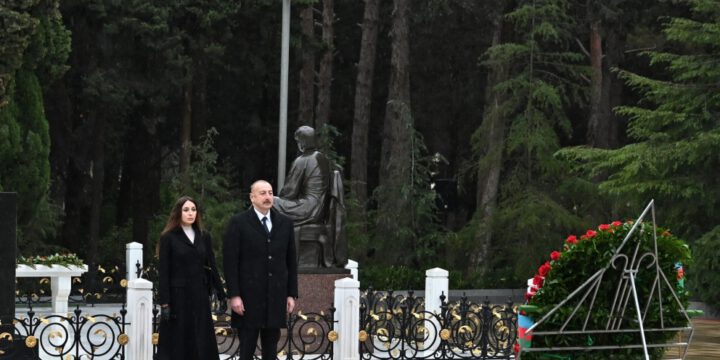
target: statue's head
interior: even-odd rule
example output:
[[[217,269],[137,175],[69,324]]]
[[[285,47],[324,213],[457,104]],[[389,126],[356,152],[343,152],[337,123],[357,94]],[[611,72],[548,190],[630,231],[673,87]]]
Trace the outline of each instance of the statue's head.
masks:
[[[294,136],[298,147],[301,152],[308,150],[314,149],[317,147],[314,128],[307,126],[301,126],[295,131]]]

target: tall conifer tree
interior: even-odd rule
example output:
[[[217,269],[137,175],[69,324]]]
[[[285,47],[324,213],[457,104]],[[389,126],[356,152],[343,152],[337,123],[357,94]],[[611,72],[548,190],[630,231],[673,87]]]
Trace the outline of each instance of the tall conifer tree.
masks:
[[[685,238],[690,240],[699,236],[719,221],[718,212],[720,208],[720,189],[716,174],[720,161],[717,155],[720,143],[720,0],[688,0],[692,7],[693,19],[675,18],[667,20],[664,32],[668,42],[666,50],[647,52],[652,68],[652,75],[642,75],[620,70],[619,75],[632,88],[641,94],[642,100],[635,106],[622,106],[615,111],[628,118],[628,136],[631,143],[617,150],[603,150],[581,147],[565,150],[560,154],[576,161],[591,177],[604,172],[611,175],[599,185],[600,191],[637,208],[654,198],[668,224]]]
[[[579,76],[585,69],[579,65],[582,56],[572,50],[572,30],[574,23],[570,15],[570,2],[563,0],[530,0],[521,2],[505,17],[512,25],[512,33],[505,37],[508,41],[492,46],[485,55],[484,64],[494,71],[507,71],[508,76],[497,83],[492,91],[501,95],[491,114],[505,118],[505,139],[502,149],[486,149],[487,139],[483,134],[489,130],[485,121],[491,121],[490,113],[475,135],[474,140],[481,157],[487,155],[489,150],[503,152],[502,167],[497,209],[492,218],[487,218],[482,210],[476,212],[474,226],[483,221],[486,226],[478,226],[473,239],[470,268],[481,270],[481,274],[493,268],[497,277],[504,275],[522,277],[527,271],[524,264],[533,263],[532,257],[547,246],[547,241],[554,233],[558,239],[565,231],[563,227],[577,222],[574,216],[565,209],[557,191],[562,183],[562,164],[552,156],[560,148],[559,135],[570,131],[570,122],[565,111],[569,103],[583,99],[579,84]],[[528,234],[536,234],[540,231],[548,237],[538,238]],[[480,160],[480,166],[492,163]],[[520,263],[511,259],[523,259]],[[485,236],[492,231],[493,237]]]

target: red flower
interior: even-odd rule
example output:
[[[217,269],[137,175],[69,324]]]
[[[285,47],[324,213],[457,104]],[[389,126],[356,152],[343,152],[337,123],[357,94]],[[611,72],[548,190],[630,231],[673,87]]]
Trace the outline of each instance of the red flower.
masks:
[[[516,354],[519,353],[520,349],[519,343],[516,342],[514,346],[514,351]]]
[[[554,251],[550,254],[550,258],[554,261],[558,261],[560,259],[561,255],[561,253],[557,251]]]
[[[589,238],[591,238],[597,235],[596,231],[592,230],[588,230],[585,235]]]
[[[605,231],[610,230],[610,225],[606,224],[603,224],[599,225],[598,229],[601,231]]]
[[[566,242],[566,243],[571,244],[576,244],[577,242],[577,237],[575,235],[571,235],[567,237]]]
[[[619,227],[623,224],[621,222],[616,220],[617,221],[614,221],[610,224],[614,227]]]
[[[533,285],[538,288],[542,287],[543,283],[544,283],[544,279],[543,277],[539,275],[535,275],[533,279]]]
[[[539,267],[538,272],[539,275],[545,277],[550,270],[551,270],[551,266],[549,262],[545,262],[544,264]]]
[[[527,292],[526,294],[525,292],[525,300],[528,301],[534,296],[534,293]]]

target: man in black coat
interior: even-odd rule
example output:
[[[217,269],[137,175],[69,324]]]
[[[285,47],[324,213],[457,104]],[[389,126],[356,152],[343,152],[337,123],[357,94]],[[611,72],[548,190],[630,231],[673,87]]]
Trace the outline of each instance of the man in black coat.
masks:
[[[258,336],[261,336],[262,360],[275,360],[280,333],[280,328],[286,328],[287,314],[293,311],[298,294],[297,263],[292,220],[272,209],[273,201],[272,185],[263,180],[258,180],[250,187],[250,199],[252,206],[249,210],[235,215],[230,220],[224,239],[224,270],[232,314],[232,327],[238,329],[240,341],[240,360],[252,360]]]

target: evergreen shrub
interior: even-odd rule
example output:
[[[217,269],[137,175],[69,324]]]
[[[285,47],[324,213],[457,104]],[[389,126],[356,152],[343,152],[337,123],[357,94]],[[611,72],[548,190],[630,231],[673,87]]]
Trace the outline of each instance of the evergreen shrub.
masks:
[[[693,276],[693,280],[690,285],[694,292],[700,300],[713,307],[720,308],[720,256],[718,256],[718,250],[720,247],[720,226],[716,226],[713,230],[705,234],[695,242],[693,247],[694,253],[695,272]]]

